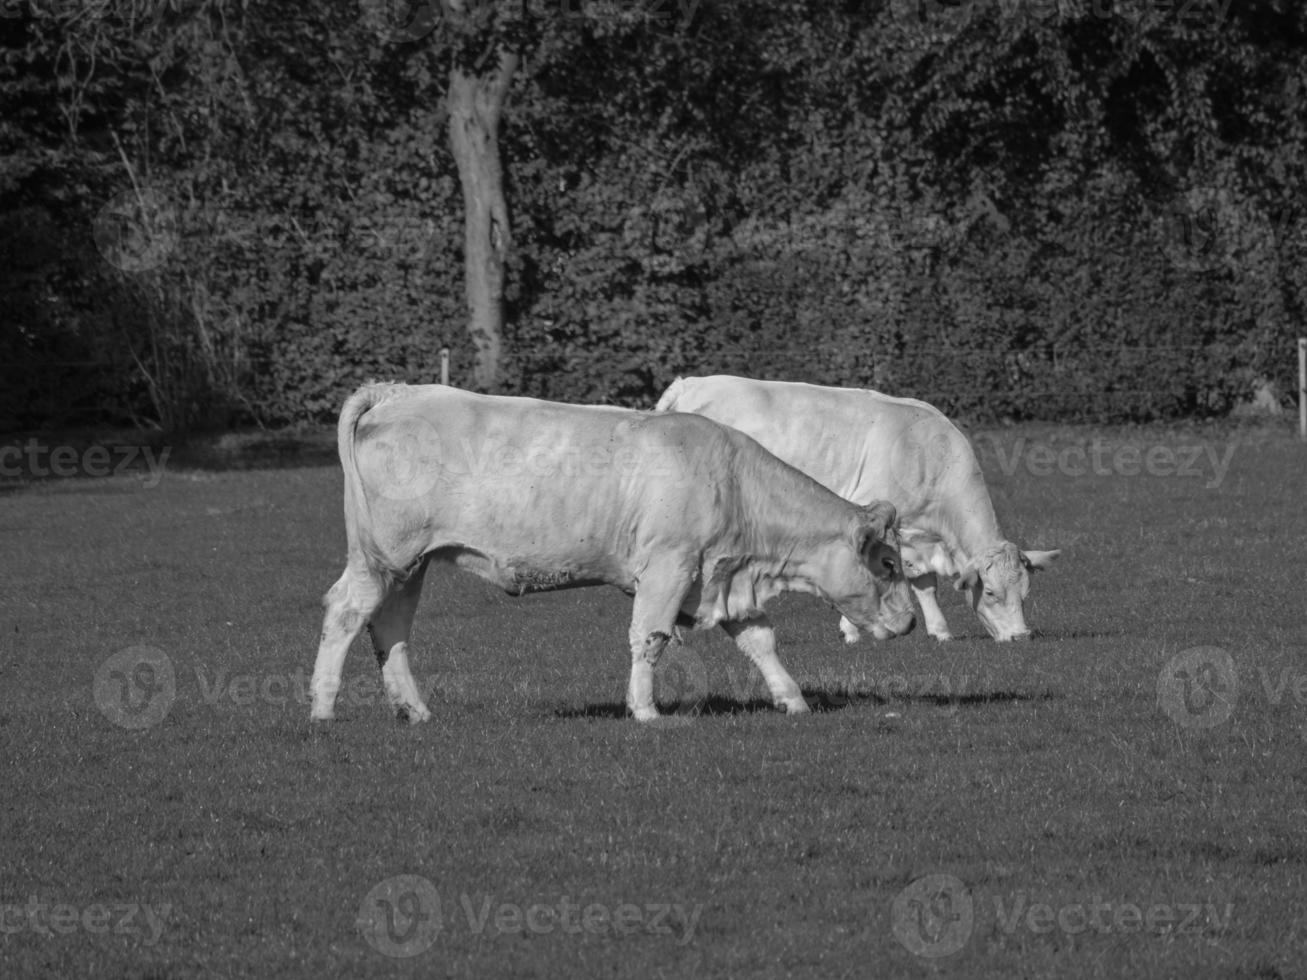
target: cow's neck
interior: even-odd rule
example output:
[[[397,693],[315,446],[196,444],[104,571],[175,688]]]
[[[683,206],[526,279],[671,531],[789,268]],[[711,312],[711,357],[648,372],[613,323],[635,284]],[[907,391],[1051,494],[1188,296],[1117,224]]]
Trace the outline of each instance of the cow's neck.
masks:
[[[948,551],[950,558],[958,569],[964,567],[970,560],[1002,543],[1004,539],[988,493],[984,493],[979,499],[973,499],[966,505],[959,504],[939,508],[938,514],[931,520],[925,530],[935,533]]]
[[[740,522],[736,544],[743,554],[749,554],[756,578],[782,580],[786,583],[776,590],[820,591],[825,584],[819,580],[821,566],[795,558],[819,552],[836,540],[850,534],[857,519],[857,507],[796,471],[782,465],[766,467],[767,472],[756,474],[757,478],[741,482],[741,492],[748,495],[744,510],[747,517]]]
[[[820,591],[825,585],[823,571],[825,562],[813,560],[814,556],[822,555],[835,539],[835,534],[816,534],[809,525],[809,532],[796,534],[792,528],[752,529],[738,541],[738,547],[742,556],[746,556],[750,576],[754,579],[787,583],[768,588],[769,594],[796,589],[803,591]]]

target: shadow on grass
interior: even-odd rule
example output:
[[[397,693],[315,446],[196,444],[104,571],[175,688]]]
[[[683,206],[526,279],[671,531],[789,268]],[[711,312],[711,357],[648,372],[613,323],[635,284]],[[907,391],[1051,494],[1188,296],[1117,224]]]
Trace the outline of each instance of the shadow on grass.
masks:
[[[803,695],[813,713],[838,711],[851,706],[866,705],[878,706],[909,703],[948,708],[953,708],[1036,701],[1060,700],[1064,695],[1049,693],[1031,693],[1012,691],[996,691],[954,695],[920,693],[885,696],[872,692],[837,693],[815,688],[804,688]],[[729,716],[778,711],[770,700],[762,698],[739,699],[718,695],[713,695],[692,704],[658,702],[658,709],[665,715]],[[614,702],[590,703],[580,708],[558,708],[554,713],[557,718],[622,719],[629,715],[625,704]]]

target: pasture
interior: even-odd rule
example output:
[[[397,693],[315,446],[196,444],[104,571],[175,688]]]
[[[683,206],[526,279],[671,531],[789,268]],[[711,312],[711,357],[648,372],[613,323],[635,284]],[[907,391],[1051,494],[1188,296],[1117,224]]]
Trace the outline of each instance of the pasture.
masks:
[[[355,644],[333,724],[309,725],[307,695],[325,591],[344,565],[340,472],[319,450],[294,464],[252,469],[177,455],[154,486],[134,475],[11,483],[0,494],[5,561],[0,574],[0,759],[0,976],[874,977],[1301,977],[1307,880],[1307,620],[1305,616],[1307,448],[1279,429],[1102,430],[1030,427],[974,434],[1006,534],[1026,547],[1064,549],[1057,567],[1036,577],[1027,613],[1035,640],[997,646],[951,590],[940,602],[958,640],[941,646],[923,634],[844,648],[831,610],[803,596],[774,606],[782,659],[817,710],[797,720],[774,712],[753,669],[722,634],[691,634],[659,672],[655,694],[670,717],[643,727],[624,716],[629,598],[606,588],[513,598],[458,573],[429,574],[414,634],[414,671],[435,717],[423,727],[397,726],[384,705],[371,652]]]

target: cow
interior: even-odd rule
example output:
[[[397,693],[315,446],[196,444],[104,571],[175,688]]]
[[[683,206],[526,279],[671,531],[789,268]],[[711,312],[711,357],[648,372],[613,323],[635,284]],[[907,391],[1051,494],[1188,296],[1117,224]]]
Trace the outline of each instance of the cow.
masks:
[[[1061,551],[1023,551],[1002,536],[985,481],[970,442],[940,411],[925,402],[858,389],[719,376],[676,378],[658,401],[656,411],[697,413],[747,433],[779,457],[852,502],[888,499],[896,508],[900,522],[900,548],[906,574],[922,610],[928,635],[942,641],[953,638],[935,596],[939,575],[952,576],[988,633],[997,641],[1029,639],[1024,609],[1033,571],[1049,567]],[[849,643],[858,638],[857,626],[844,617],[839,627]]]
[[[338,451],[344,475],[344,507],[348,554],[345,570],[324,597],[324,623],[311,683],[311,719],[331,720],[346,652],[365,624],[369,627],[388,700],[399,718],[414,723],[430,719],[408,665],[410,629],[426,570],[433,561],[465,569],[513,594],[576,586],[611,584],[634,596],[629,638],[632,661],[626,705],[641,723],[659,717],[652,693],[652,670],[677,625],[705,629],[720,624],[761,672],[778,709],[795,714],[809,710],[800,689],[778,660],[774,634],[763,607],[786,590],[816,594],[881,640],[909,632],[916,618],[895,547],[895,509],[884,501],[855,506],[770,454],[749,437],[697,415],[667,414],[479,394],[441,385],[369,384],[349,396],[338,419]]]

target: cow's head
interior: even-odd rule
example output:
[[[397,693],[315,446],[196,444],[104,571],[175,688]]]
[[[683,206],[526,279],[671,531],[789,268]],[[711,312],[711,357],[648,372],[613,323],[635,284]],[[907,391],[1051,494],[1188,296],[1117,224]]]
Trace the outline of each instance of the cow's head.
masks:
[[[1029,592],[1030,578],[1035,570],[1048,567],[1060,554],[1059,550],[1023,552],[1010,542],[1004,542],[973,557],[961,571],[954,588],[966,593],[976,614],[988,632],[997,641],[1022,640],[1029,639],[1030,633],[1025,621],[1023,603]]]
[[[903,635],[911,631],[915,622],[910,592],[904,575],[897,545],[896,514],[894,507],[886,501],[875,501],[863,508],[848,537],[833,554],[826,585],[827,597],[854,625],[881,640]]]

